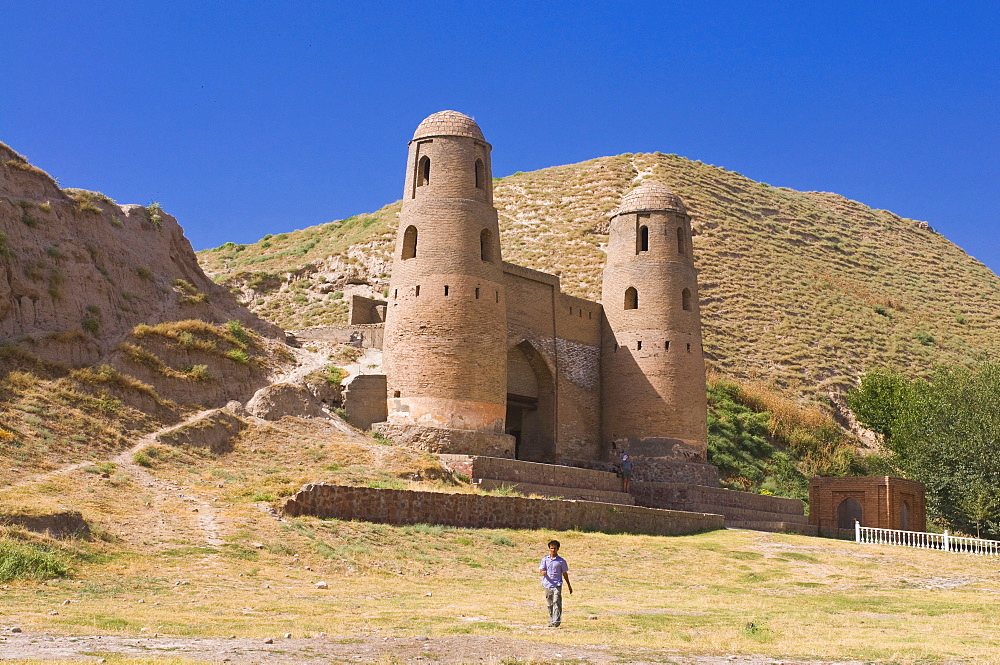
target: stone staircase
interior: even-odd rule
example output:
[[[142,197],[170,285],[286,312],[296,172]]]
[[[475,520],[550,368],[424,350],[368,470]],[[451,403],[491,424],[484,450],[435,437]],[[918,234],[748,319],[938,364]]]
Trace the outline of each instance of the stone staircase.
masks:
[[[766,531],[799,533],[805,535],[818,535],[816,527],[809,524],[800,500],[737,491],[704,485],[676,482],[646,482],[633,480],[630,493],[622,492],[620,479],[610,472],[567,466],[491,457],[439,454],[444,463],[456,472],[466,475],[476,485],[485,490],[508,488],[521,494],[691,512],[724,515],[726,527]]]
[[[669,509],[720,514],[724,516],[726,527],[765,531],[799,533],[805,535],[818,535],[817,528],[809,524],[803,510],[803,504],[799,500],[705,486],[680,483],[650,482],[633,482],[631,490],[637,505]]]

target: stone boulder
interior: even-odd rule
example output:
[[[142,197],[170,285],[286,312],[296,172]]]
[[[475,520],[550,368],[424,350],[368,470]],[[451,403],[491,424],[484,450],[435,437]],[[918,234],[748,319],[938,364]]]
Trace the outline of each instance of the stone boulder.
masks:
[[[258,390],[245,406],[245,410],[248,414],[268,420],[278,420],[284,416],[328,418],[328,416],[305,386],[286,383],[277,383]]]

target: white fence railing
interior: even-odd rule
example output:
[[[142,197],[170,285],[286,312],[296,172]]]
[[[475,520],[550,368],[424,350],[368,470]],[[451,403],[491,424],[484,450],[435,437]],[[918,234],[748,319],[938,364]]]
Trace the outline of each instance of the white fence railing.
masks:
[[[951,535],[946,531],[941,534],[896,530],[861,526],[856,520],[855,525],[855,537],[857,543],[891,545],[993,556],[1000,556],[1000,541],[989,540]]]

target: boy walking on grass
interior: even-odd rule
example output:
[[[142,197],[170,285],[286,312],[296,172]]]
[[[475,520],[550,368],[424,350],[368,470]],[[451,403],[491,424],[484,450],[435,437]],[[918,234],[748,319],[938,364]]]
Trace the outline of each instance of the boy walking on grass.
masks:
[[[557,540],[551,540],[548,544],[549,554],[541,560],[539,571],[541,575],[542,585],[545,589],[546,599],[549,612],[549,627],[559,627],[561,622],[562,606],[562,585],[564,580],[571,595],[573,591],[568,574],[568,565],[565,559],[558,555],[560,544]]]

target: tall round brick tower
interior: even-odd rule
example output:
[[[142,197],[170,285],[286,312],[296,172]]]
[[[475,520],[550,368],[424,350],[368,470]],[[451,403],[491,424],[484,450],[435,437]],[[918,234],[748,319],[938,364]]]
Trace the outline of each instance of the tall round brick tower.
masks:
[[[513,437],[503,433],[506,404],[506,310],[497,213],[493,205],[490,148],[474,119],[454,111],[441,111],[421,121],[410,143],[402,210],[400,215],[384,331],[384,366],[387,377],[388,423],[378,428],[396,441],[438,452],[513,457]]]
[[[602,338],[602,442],[612,457],[626,451],[641,458],[664,458],[694,462],[706,462],[707,412],[697,279],[692,253],[690,219],[680,198],[661,183],[647,180],[626,195],[612,214],[602,288],[602,300],[605,317]]]

